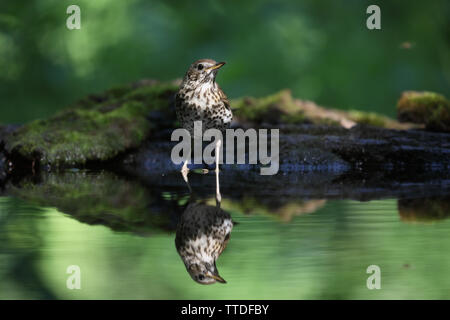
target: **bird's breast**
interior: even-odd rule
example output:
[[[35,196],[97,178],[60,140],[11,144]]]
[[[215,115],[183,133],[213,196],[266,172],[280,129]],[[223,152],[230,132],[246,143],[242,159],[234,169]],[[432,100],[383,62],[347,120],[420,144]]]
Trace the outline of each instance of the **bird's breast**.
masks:
[[[178,250],[181,256],[185,258],[189,257],[194,258],[194,257],[203,261],[215,261],[221,253],[228,240],[227,237],[231,233],[233,226],[231,219],[224,219],[220,224],[212,224],[208,226],[200,232],[179,232],[179,246]]]
[[[218,88],[208,84],[209,85],[203,85],[196,88],[186,93],[184,99],[188,104],[193,105],[202,110],[204,110],[208,108],[212,108],[213,106],[218,104],[221,100],[221,96]]]

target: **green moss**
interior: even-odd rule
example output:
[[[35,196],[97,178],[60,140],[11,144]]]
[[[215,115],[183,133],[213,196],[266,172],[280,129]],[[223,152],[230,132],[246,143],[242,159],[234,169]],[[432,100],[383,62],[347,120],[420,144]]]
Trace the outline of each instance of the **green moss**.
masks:
[[[280,118],[280,122],[284,123],[293,124],[298,124],[305,123],[306,121],[304,114],[300,111],[296,112],[295,112],[288,114],[282,114]]]
[[[398,119],[401,121],[425,124],[428,130],[439,131],[450,131],[450,102],[442,95],[431,92],[422,92],[408,91],[403,93],[397,104]]]
[[[301,123],[306,122],[302,111],[292,98],[291,94],[289,90],[284,90],[266,97],[258,98],[249,97],[233,100],[231,103],[234,115],[238,120],[246,122],[263,123],[263,122],[272,123]]]
[[[433,112],[426,123],[426,127],[428,130],[446,132],[450,132],[450,103],[446,104],[440,104]]]
[[[102,161],[107,160],[128,149],[136,147],[150,134],[152,128],[158,127],[155,123],[150,123],[146,117],[152,111],[162,111],[172,113],[169,109],[170,96],[174,94],[177,88],[173,83],[142,82],[115,88],[98,95],[92,95],[78,102],[72,107],[65,110],[46,120],[37,120],[25,125],[8,137],[6,147],[9,152],[17,152],[24,157],[38,160],[43,164],[48,164],[54,166],[74,166],[86,163],[88,161]]]
[[[356,123],[369,125],[379,127],[386,127],[387,122],[387,118],[381,115],[375,113],[358,111],[353,110],[348,113],[350,120],[355,121]]]
[[[167,107],[167,103],[170,98],[178,89],[178,87],[171,83],[158,83],[160,84],[148,85],[139,87],[133,90],[126,93],[123,97],[124,99],[133,101],[135,100],[143,102],[146,105],[152,105],[152,110],[159,110],[163,109]]]
[[[308,119],[310,121],[303,121],[306,122],[310,122],[317,125],[330,126],[340,126],[340,123],[337,121],[333,119],[327,118],[314,118],[312,117]]]
[[[235,117],[240,121],[258,123],[256,124],[267,123],[278,124],[276,123],[293,124],[312,123],[312,124],[332,126],[340,126],[338,119],[346,118],[357,123],[367,124],[379,127],[386,127],[392,124],[393,120],[375,113],[370,113],[358,111],[354,111],[348,112],[329,109],[318,106],[312,102],[304,101],[293,99],[289,90],[283,90],[275,94],[260,98],[247,97],[234,100],[231,103]]]

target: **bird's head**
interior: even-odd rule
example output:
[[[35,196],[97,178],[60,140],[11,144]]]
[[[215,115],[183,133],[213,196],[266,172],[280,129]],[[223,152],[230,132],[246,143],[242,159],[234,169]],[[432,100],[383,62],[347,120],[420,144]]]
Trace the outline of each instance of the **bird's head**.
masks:
[[[193,63],[189,68],[185,76],[183,81],[184,83],[196,86],[201,85],[205,83],[213,83],[217,74],[219,68],[221,68],[226,62],[217,62],[213,60],[209,59],[201,59]]]
[[[226,282],[219,274],[215,263],[210,263],[201,262],[197,263],[193,263],[189,265],[185,265],[188,271],[193,280],[201,284],[213,284],[217,282],[226,283]]]

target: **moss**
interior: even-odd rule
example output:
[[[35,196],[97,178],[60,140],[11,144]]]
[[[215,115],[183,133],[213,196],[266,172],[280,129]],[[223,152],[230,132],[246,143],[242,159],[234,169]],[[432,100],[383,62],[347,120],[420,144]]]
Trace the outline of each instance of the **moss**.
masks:
[[[296,113],[289,114],[285,114],[281,115],[280,120],[280,122],[290,124],[298,124],[305,123],[306,121],[306,119],[303,113],[304,112],[294,112]]]
[[[403,129],[407,125],[401,125],[396,121],[384,116],[375,113],[358,111],[354,110],[349,112],[325,108],[317,105],[313,102],[293,99],[289,90],[283,90],[275,94],[260,98],[249,97],[233,100],[231,103],[235,117],[238,121],[245,122],[250,122],[258,124],[264,123],[277,124],[301,124],[306,123],[329,126],[341,126],[350,127],[356,123],[369,125],[386,128],[396,128]]]
[[[102,161],[107,160],[128,149],[139,146],[157,124],[150,123],[146,117],[151,111],[169,111],[170,96],[174,94],[177,88],[173,83],[142,82],[115,88],[98,95],[92,95],[80,101],[73,106],[60,112],[48,120],[37,120],[23,126],[8,137],[6,147],[9,152],[16,152],[24,157],[38,160],[43,164],[48,164],[52,166],[74,166],[86,163],[88,161]]]
[[[446,103],[448,104],[440,104],[434,111],[428,119],[426,123],[426,128],[431,131],[450,132],[450,103]]]
[[[439,131],[450,131],[450,102],[442,95],[431,92],[422,92],[408,91],[403,93],[397,104],[398,119],[401,121],[407,121],[415,123],[423,123],[428,130]]]
[[[49,165],[53,167],[82,166],[85,162],[110,160],[121,153],[140,146],[142,142],[154,132],[166,128],[173,128],[178,126],[173,109],[169,105],[178,87],[174,82],[162,83],[151,80],[143,80],[132,84],[116,87],[99,94],[91,95],[46,120],[39,120],[29,123],[7,135],[5,149],[10,154],[18,154],[22,158],[39,161],[41,165]],[[312,102],[293,99],[289,90],[283,90],[272,95],[259,98],[247,97],[231,101],[235,120],[242,123],[249,122],[256,126],[263,124],[298,124],[309,123],[333,127],[342,126],[349,129],[357,123],[361,123],[384,128],[407,129],[412,124],[403,124],[378,114],[355,111],[348,112],[324,108]],[[399,110],[409,109],[427,110],[426,122],[429,130],[449,131],[450,108],[447,101],[442,96],[431,93],[405,93],[399,104]],[[425,101],[435,107],[423,108]]]
[[[234,115],[239,121],[259,123],[301,123],[305,122],[302,110],[295,103],[289,90],[284,90],[274,94],[260,98],[249,97],[233,100],[231,103]]]
[[[388,119],[385,117],[375,113],[358,111],[352,110],[354,111],[349,111],[348,115],[351,120],[356,122],[356,123],[369,125],[379,127],[386,127],[386,126]]]

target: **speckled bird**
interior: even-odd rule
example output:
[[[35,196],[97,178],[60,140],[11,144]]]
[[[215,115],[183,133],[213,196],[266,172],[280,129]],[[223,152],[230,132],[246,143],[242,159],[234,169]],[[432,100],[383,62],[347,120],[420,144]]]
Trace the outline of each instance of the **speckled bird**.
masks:
[[[219,274],[216,265],[216,261],[227,245],[234,224],[229,214],[218,207],[220,206],[215,207],[200,203],[190,203],[182,215],[177,227],[175,242],[176,248],[185,265],[186,268],[193,280],[201,284],[227,283]]]
[[[202,121],[202,131],[212,128],[218,129],[222,131],[229,127],[232,120],[232,113],[228,99],[215,80],[219,69],[226,63],[224,62],[219,62],[209,59],[202,59],[193,63],[189,68],[181,84],[178,92],[176,96],[176,111],[177,117],[182,126],[186,129],[193,135],[194,121]]]
[[[217,129],[223,131],[230,126],[232,119],[232,113],[228,99],[215,80],[219,69],[226,63],[224,62],[219,62],[209,59],[200,59],[190,65],[189,69],[185,75],[175,98],[175,106],[177,118],[183,127],[189,131],[192,137],[194,137],[194,121],[202,121],[202,132],[208,129]],[[219,161],[219,151],[222,141],[218,140],[216,143],[216,176],[218,176],[219,169],[218,165]],[[188,159],[185,159],[181,170],[184,180],[188,183],[187,177],[189,170],[187,166]]]

